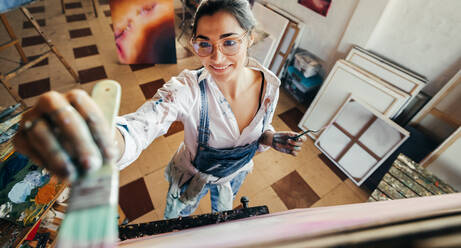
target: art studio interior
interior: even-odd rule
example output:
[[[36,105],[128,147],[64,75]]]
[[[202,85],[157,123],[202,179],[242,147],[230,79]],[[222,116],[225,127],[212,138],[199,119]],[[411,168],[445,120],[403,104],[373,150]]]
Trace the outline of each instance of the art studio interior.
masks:
[[[275,131],[307,132],[305,141],[295,157],[272,148],[254,154],[252,167],[234,197],[231,209],[217,212],[211,209],[213,194],[208,192],[189,216],[165,219],[171,183],[165,178],[172,158],[189,138],[188,125],[178,118],[142,152],[136,160],[119,171],[116,209],[117,237],[112,245],[124,247],[461,247],[461,179],[461,14],[461,1],[457,0],[253,0],[248,3],[256,20],[246,54],[267,70],[266,82],[280,82],[277,102],[273,105],[271,125]],[[59,242],[60,233],[72,195],[72,184],[54,175],[17,150],[13,141],[18,132],[27,132],[29,121],[20,121],[37,103],[42,95],[50,91],[64,94],[74,89],[80,89],[90,94],[98,83],[105,80],[114,80],[120,85],[121,93],[118,116],[134,113],[146,102],[160,103],[158,91],[184,71],[202,71],[204,57],[195,49],[194,16],[201,0],[0,0],[0,129],[0,247],[69,247],[73,246],[67,242]],[[224,53],[226,42],[211,46],[214,53]],[[213,140],[213,123],[209,123]],[[216,107],[209,102],[209,111]]]

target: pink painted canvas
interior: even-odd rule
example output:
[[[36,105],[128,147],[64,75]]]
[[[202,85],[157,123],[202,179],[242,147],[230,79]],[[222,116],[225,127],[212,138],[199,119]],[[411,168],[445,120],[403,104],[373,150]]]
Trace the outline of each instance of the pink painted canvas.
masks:
[[[310,9],[323,16],[327,16],[327,14],[331,4],[331,0],[298,0],[298,3]]]
[[[461,205],[461,193],[434,196],[364,203],[312,208],[297,209],[265,215],[257,216],[235,221],[190,229],[124,241],[119,243],[119,247],[128,247],[132,248],[143,247],[218,247],[268,247],[264,244],[290,241],[313,239],[317,237],[342,231],[348,231],[389,223],[404,221],[409,221],[416,218],[421,218],[459,209]]]
[[[173,0],[111,0],[110,4],[114,35],[119,61],[123,64],[153,64],[157,63],[164,64],[176,63],[175,35],[174,26],[174,11]]]

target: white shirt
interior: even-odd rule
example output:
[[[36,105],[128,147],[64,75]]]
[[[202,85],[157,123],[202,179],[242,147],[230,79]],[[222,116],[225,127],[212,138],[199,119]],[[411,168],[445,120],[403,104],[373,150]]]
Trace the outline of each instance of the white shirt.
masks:
[[[173,156],[171,162],[189,171],[190,176],[197,172],[192,163],[197,151],[201,101],[199,83],[202,79],[207,78],[206,88],[208,104],[209,128],[211,132],[207,145],[219,149],[246,145],[259,139],[262,133],[264,115],[269,111],[264,130],[274,130],[271,123],[279,94],[280,80],[270,71],[251,58],[249,67],[264,73],[266,91],[263,97],[261,106],[251,123],[240,133],[236,119],[229,104],[207,70],[203,70],[198,80],[196,71],[185,70],[165,84],[162,88],[158,90],[154,97],[146,102],[135,112],[116,118],[117,125],[125,140],[125,151],[117,164],[121,170],[137,159],[142,151],[158,137],[166,133],[173,121],[181,121],[184,126],[184,141]],[[231,179],[242,170],[251,170],[254,162],[250,161],[249,163],[231,175],[221,179],[215,178],[214,183],[224,182]],[[260,144],[259,151],[263,151],[269,148]]]

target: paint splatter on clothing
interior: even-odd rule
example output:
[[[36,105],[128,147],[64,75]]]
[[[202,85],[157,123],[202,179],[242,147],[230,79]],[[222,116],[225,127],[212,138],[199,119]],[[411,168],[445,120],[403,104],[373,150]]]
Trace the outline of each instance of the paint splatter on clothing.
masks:
[[[200,94],[199,81],[206,78],[207,82],[206,90],[207,94],[209,119],[211,133],[207,144],[215,149],[220,149],[247,145],[259,139],[261,135],[261,130],[274,130],[271,124],[279,94],[280,80],[270,71],[251,58],[249,65],[252,69],[263,72],[266,82],[264,100],[264,107],[260,108],[252,121],[241,133],[231,108],[214,80],[205,69],[198,79],[196,71],[184,70],[180,75],[174,77],[159,90],[153,98],[141,106],[136,112],[117,118],[117,125],[125,140],[125,151],[117,165],[123,169],[139,157],[140,153],[150,145],[154,139],[166,133],[173,121],[181,121],[184,126],[184,140],[172,158],[170,164],[175,166],[168,171],[179,171],[181,182],[187,181],[198,172],[192,164],[196,154],[198,137],[198,129],[200,118]],[[216,184],[230,180],[242,170],[251,170],[254,162],[250,161],[249,163],[233,174],[225,178],[212,178]],[[270,147],[260,145],[259,151],[266,151]],[[263,118],[268,117],[263,128]]]

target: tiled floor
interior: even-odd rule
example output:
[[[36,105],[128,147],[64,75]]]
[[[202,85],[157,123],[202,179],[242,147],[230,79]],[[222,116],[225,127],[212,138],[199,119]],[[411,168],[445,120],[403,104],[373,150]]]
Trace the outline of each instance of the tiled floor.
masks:
[[[107,78],[120,82],[122,86],[122,97],[120,115],[135,111],[146,99],[151,97],[164,82],[184,69],[194,69],[200,67],[200,63],[184,45],[186,37],[176,44],[178,60],[177,64],[163,65],[122,65],[118,63],[111,27],[111,21],[108,1],[103,0],[97,1],[98,18],[95,17],[89,0],[66,0],[66,15],[62,14],[59,0],[41,0],[28,7],[53,42],[82,80],[78,85],[55,56],[51,56],[48,61],[29,69],[10,81],[14,90],[18,90],[28,104],[34,104],[38,95],[50,89],[62,92],[75,88],[81,88],[88,91],[94,86],[96,80]],[[255,169],[248,175],[233,205],[238,207],[240,196],[249,196],[250,206],[267,205],[271,212],[283,211],[288,209],[314,207],[363,202],[369,197],[365,191],[357,187],[321,154],[309,139],[297,158],[271,150],[255,156]],[[167,134],[156,139],[144,152],[136,162],[122,171],[120,175],[120,208],[122,219],[126,216],[134,223],[150,221],[162,218],[168,184],[164,178],[163,170],[183,138],[182,124],[177,122],[172,126]],[[47,47],[41,38],[17,9],[6,14],[17,36],[22,38],[22,43],[27,56],[36,56],[46,51]],[[282,90],[272,125],[278,130],[298,130],[297,125],[306,107],[297,103]],[[20,64],[19,55],[13,47],[0,52],[0,66],[2,74],[11,70]],[[195,214],[210,213],[210,202],[208,194],[200,204]],[[0,91],[0,106],[13,105],[13,100],[3,88]],[[9,40],[5,30],[0,28],[0,44]]]

